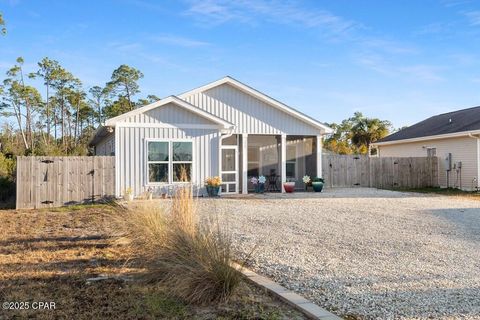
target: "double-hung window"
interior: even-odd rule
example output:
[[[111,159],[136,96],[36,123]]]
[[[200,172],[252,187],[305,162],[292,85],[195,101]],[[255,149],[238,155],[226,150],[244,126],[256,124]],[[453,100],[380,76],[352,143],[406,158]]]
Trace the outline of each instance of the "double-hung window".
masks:
[[[192,142],[171,142],[172,150],[173,182],[180,182],[191,181],[192,165],[193,158],[192,149]]]
[[[191,182],[193,159],[193,143],[190,141],[147,141],[147,175],[149,184],[162,183],[185,182]]]

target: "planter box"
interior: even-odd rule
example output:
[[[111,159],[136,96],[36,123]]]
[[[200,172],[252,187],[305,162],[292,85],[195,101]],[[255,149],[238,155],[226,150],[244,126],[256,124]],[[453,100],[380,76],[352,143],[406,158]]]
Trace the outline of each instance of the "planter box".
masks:
[[[317,182],[312,182],[312,185],[315,192],[321,192],[323,188],[324,183],[319,181]]]
[[[217,197],[219,194],[220,190],[220,186],[216,187],[212,186],[206,186],[207,193],[209,197]]]
[[[285,182],[283,185],[284,188],[286,193],[293,193],[295,188],[295,182]]]

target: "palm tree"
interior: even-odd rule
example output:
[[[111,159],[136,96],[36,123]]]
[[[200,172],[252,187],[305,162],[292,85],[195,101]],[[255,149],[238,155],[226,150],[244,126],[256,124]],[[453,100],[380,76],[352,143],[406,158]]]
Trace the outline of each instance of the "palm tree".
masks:
[[[377,118],[369,118],[365,117],[360,113],[356,114],[355,121],[351,131],[351,140],[353,145],[354,145],[362,151],[366,152],[369,148],[371,143],[381,139],[388,135],[391,127],[391,123],[386,120],[381,120]]]

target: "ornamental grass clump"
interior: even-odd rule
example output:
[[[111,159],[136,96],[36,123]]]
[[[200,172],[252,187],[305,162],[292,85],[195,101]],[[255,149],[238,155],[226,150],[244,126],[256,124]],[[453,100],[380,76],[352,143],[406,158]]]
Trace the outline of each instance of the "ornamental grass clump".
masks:
[[[123,214],[123,225],[126,229],[124,234],[128,239],[136,255],[136,260],[141,262],[145,270],[143,279],[149,282],[156,282],[176,297],[193,304],[203,304],[226,300],[240,283],[241,275],[237,270],[231,267],[232,255],[232,245],[230,237],[222,229],[218,221],[211,219],[205,222],[200,223],[196,213],[196,206],[192,194],[191,188],[185,187],[180,189],[173,195],[170,209],[165,212],[158,208],[144,207],[128,210]]]

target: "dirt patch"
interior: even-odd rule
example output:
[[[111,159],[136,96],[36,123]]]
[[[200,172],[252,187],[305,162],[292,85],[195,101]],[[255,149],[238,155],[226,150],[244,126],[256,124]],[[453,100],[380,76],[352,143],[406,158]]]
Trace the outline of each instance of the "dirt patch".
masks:
[[[0,211],[0,298],[0,302],[24,302],[23,306],[29,305],[29,310],[0,310],[0,319],[9,319],[23,317],[30,317],[40,319],[100,319],[156,319],[160,318],[173,319],[214,319],[218,318],[231,319],[303,319],[302,315],[269,295],[265,291],[243,282],[236,294],[226,303],[200,307],[189,306],[169,296],[165,288],[136,281],[125,281],[125,276],[135,276],[143,272],[133,264],[127,262],[132,255],[126,247],[113,241],[111,220],[108,215],[113,209],[107,206],[81,206],[51,210]],[[33,305],[38,308],[38,302],[55,302],[54,310],[32,310]],[[101,276],[118,276],[110,279],[88,282],[87,279]]]

